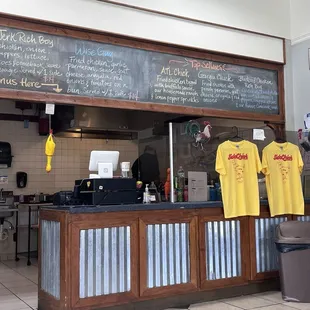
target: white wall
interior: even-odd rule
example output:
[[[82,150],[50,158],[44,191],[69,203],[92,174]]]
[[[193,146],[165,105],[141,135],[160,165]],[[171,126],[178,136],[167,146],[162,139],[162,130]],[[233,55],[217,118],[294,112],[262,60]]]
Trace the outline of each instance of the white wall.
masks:
[[[293,81],[294,109],[295,129],[303,128],[303,118],[305,114],[310,112],[310,75],[308,55],[308,50],[310,47],[310,39],[307,40],[292,46],[292,61]]]
[[[289,1],[283,0],[231,0],[161,0],[154,1],[152,0],[114,0],[115,2],[128,4],[140,7],[187,17],[227,26],[253,31],[286,38],[290,38],[290,25],[288,21],[290,6]]]
[[[289,131],[294,131],[295,129],[295,112],[294,105],[293,84],[293,75],[292,54],[292,49],[291,42],[290,40],[286,40],[286,64],[284,68],[284,79],[285,101],[285,106],[286,126],[286,130]]]
[[[22,0],[0,1],[0,12],[46,20],[121,34],[137,37],[209,50],[241,55],[281,62],[283,59],[282,40],[276,39],[254,34],[177,19],[108,4],[93,0],[32,0],[26,1]],[[145,6],[169,12],[212,22],[288,38],[290,34],[289,19],[289,0],[246,0],[194,0],[184,0],[180,1],[174,0],[158,0],[153,3],[149,0],[143,2]],[[136,4],[141,4],[142,0],[126,0]]]
[[[304,40],[310,37],[310,21],[309,17],[310,7],[310,1],[308,0],[290,0],[291,23],[291,35],[292,43],[295,44]]]
[[[309,17],[310,7],[310,0],[290,0],[291,14],[291,32],[292,44],[291,51],[292,73],[292,86],[290,89],[289,82],[286,86],[286,91],[289,91],[292,87],[293,95],[293,107],[294,125],[295,131],[303,127],[303,119],[305,114],[310,112],[310,87],[309,89],[310,81],[310,74],[309,67],[308,50],[310,47],[310,21]],[[286,102],[287,115],[292,108],[289,106],[289,102]]]

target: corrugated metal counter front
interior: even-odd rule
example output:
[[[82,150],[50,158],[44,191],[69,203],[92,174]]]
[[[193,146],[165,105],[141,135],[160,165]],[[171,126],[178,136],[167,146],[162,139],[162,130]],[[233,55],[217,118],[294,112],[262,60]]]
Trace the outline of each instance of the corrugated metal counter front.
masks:
[[[306,215],[298,217],[287,215],[270,219],[267,203],[262,201],[260,217],[245,217],[226,220],[223,215],[223,210],[220,203],[190,203],[174,204],[91,207],[78,206],[74,207],[42,208],[40,215],[40,248],[39,309],[100,309],[122,304],[135,303],[177,295],[241,285],[247,285],[254,281],[268,279],[278,276],[278,264],[277,255],[273,240],[275,228],[280,222],[294,219],[304,221],[310,220],[310,205],[306,205]],[[158,310],[181,305],[163,303]]]

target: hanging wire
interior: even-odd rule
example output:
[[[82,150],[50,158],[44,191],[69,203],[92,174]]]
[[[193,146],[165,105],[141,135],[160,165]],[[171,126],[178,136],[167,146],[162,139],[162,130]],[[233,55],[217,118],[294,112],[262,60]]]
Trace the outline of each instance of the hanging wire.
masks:
[[[49,133],[52,134],[51,121],[51,116],[49,113]]]

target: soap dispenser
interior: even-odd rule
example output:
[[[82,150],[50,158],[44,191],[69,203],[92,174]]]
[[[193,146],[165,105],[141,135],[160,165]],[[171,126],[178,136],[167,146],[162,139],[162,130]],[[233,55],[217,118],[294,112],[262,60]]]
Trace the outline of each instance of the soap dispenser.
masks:
[[[146,184],[146,185],[143,198],[143,203],[147,204],[150,203],[150,197],[149,188],[149,184]]]
[[[27,185],[27,173],[23,172],[17,172],[16,175],[16,183],[18,184],[16,184],[18,188],[25,188]]]

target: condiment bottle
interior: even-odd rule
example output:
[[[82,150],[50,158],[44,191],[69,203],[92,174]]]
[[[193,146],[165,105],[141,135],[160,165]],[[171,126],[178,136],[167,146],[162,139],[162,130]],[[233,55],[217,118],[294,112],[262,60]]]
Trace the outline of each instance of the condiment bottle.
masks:
[[[178,189],[182,189],[183,191],[185,184],[185,174],[184,170],[182,166],[180,166],[177,174],[178,178],[178,182],[177,187]]]
[[[184,192],[184,202],[188,202],[188,185],[185,185]]]
[[[178,189],[176,190],[177,196],[177,202],[183,202],[184,198],[183,200],[183,190],[182,189]]]
[[[170,173],[170,168],[167,169],[167,174],[166,181],[164,187],[165,194],[165,198],[167,202],[169,201],[171,188]]]
[[[217,199],[217,192],[214,186],[214,184],[213,180],[211,180],[210,193],[210,201],[216,201]]]

